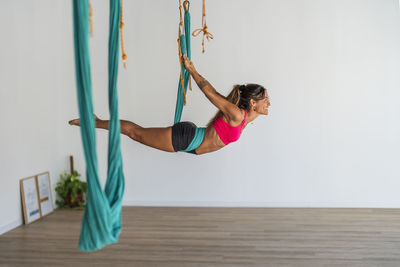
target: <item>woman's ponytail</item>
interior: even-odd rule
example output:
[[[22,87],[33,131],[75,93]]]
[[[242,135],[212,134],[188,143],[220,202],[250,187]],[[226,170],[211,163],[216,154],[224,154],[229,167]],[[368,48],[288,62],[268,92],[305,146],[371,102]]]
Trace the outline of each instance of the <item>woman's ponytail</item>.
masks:
[[[239,85],[234,85],[233,89],[225,99],[239,107],[240,109],[244,109],[248,111],[250,110],[250,100],[252,99],[257,101],[263,99],[265,96],[266,91],[264,87],[260,85],[256,84]],[[219,110],[213,118],[208,122],[207,127],[211,125],[215,120],[223,115],[223,112]]]
[[[238,105],[240,101],[240,97],[241,93],[240,88],[243,86],[241,85],[234,85],[233,89],[230,93],[226,98],[228,101],[238,106]]]

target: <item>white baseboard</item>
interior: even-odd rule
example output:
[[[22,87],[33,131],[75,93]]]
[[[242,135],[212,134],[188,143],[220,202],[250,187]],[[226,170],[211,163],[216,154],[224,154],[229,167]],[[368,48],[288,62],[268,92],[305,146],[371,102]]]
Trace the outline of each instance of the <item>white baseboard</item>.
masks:
[[[221,202],[219,201],[215,202],[193,201],[184,202],[180,201],[164,201],[160,202],[154,201],[145,201],[123,200],[123,206],[146,206],[169,207],[247,207],[252,208],[256,207],[273,208],[400,208],[400,203],[384,203],[372,202],[370,203],[366,202],[354,203],[356,202],[342,203],[319,203],[309,202],[311,203],[303,202],[286,202],[282,203],[276,202]]]
[[[23,224],[23,223],[22,219],[18,219],[16,220],[15,220],[9,223],[4,225],[0,225],[0,235],[1,235],[19,226]]]

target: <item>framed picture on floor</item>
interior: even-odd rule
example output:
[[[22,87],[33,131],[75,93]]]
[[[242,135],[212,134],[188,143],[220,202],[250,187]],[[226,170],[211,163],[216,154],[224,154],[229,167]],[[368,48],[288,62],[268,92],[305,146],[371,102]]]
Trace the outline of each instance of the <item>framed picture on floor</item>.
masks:
[[[40,219],[41,215],[40,212],[38,194],[36,180],[37,182],[36,176],[31,177],[25,178],[20,180],[20,185],[22,201],[23,206],[24,220],[25,224],[28,224]]]
[[[29,224],[49,214],[54,211],[52,200],[51,191],[49,172],[45,172],[40,174],[26,178],[20,180],[20,185],[22,202],[23,206],[24,220],[25,224]]]
[[[38,182],[39,202],[40,206],[41,216],[45,216],[49,214],[54,211],[53,205],[50,181],[49,172],[45,172],[37,175]]]

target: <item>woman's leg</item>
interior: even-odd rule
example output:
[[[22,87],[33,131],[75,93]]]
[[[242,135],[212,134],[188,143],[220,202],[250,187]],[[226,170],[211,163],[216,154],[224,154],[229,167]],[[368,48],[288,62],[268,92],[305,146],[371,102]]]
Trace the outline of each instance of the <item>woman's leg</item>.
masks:
[[[172,127],[158,128],[144,128],[130,121],[120,120],[121,133],[129,137],[134,140],[139,142],[143,144],[157,149],[169,152],[175,152],[172,143]],[[96,117],[95,118],[96,124],[96,128],[108,129],[109,125],[109,120],[102,120]],[[76,119],[69,122],[70,125],[75,125],[79,126],[79,119]]]

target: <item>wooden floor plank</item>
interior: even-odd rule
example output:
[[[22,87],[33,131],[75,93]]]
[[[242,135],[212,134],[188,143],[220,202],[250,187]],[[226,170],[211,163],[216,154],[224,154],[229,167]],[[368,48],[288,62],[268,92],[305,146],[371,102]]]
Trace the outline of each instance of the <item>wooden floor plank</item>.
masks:
[[[81,252],[77,250],[83,210],[57,210],[52,214],[30,225],[22,226],[0,236],[0,266],[155,266],[159,267],[200,266],[358,266],[400,266],[400,209],[337,209],[309,208],[226,208],[204,207],[123,207],[123,229],[118,243],[92,253]]]

